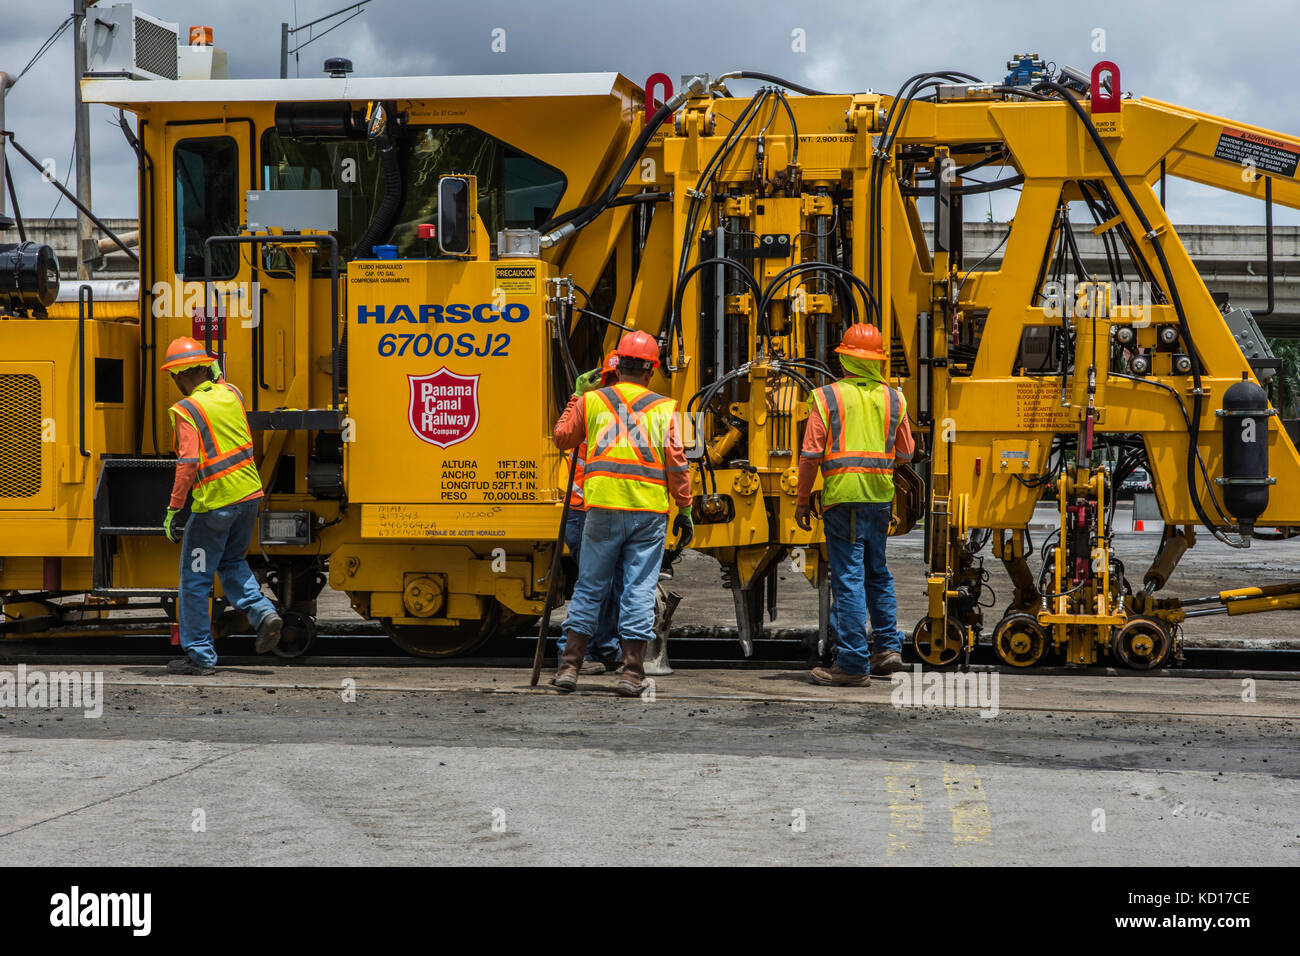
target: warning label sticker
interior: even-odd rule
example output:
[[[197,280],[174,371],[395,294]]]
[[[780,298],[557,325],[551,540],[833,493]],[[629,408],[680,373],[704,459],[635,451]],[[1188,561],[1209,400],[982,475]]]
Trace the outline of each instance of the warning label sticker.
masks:
[[[1033,382],[1031,383],[1016,383],[1018,428],[1027,431],[1037,431],[1062,430],[1071,426],[1070,412],[1069,408],[1061,406],[1059,390],[1050,385]]]
[[[1214,154],[1215,158],[1245,166],[1250,166],[1262,172],[1294,177],[1300,157],[1300,147],[1274,138],[1251,132],[1225,127],[1221,132]]]
[[[412,280],[405,264],[398,261],[381,261],[364,261],[350,263],[348,267],[348,281],[353,284],[410,284]]]
[[[537,293],[537,266],[497,265],[494,270],[495,289],[505,293],[528,294],[532,295]]]

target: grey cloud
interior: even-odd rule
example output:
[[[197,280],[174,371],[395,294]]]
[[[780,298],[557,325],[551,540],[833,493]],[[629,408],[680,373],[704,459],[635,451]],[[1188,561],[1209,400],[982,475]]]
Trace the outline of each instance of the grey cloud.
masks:
[[[618,70],[640,83],[649,75],[756,68],[831,89],[892,91],[912,73],[939,68],[959,68],[986,78],[1001,78],[1009,55],[1031,51],[1084,69],[1103,57],[1119,63],[1125,89],[1281,131],[1300,133],[1300,99],[1290,95],[1294,38],[1300,18],[1294,3],[1266,0],[1226,7],[1214,2],[1101,2],[1090,7],[1032,2],[993,4],[933,0],[925,5],[853,0],[816,3],[667,0],[641,5],[595,0],[476,0],[373,0],[362,15],[302,51],[301,75],[317,76],[325,56],[350,55],[359,75],[405,75],[425,73],[504,73]],[[139,9],[182,26],[209,24],[228,55],[232,77],[274,76],[278,72],[279,23],[294,18],[293,0],[226,0],[222,3],[143,0]],[[29,151],[54,158],[62,176],[71,146],[71,37],[66,34],[9,96],[8,123]],[[92,117],[95,169],[95,211],[109,217],[135,215],[134,161],[107,109],[94,108]],[[0,68],[18,71],[63,16],[68,2],[22,4],[6,0],[0,44]],[[1181,184],[1170,191],[1175,221],[1256,222],[1263,216],[1257,203]],[[35,173],[15,165],[24,214],[44,217],[56,194]],[[298,0],[299,23],[344,5],[345,0]],[[491,52],[492,29],[506,29],[506,53]],[[1092,52],[1093,29],[1106,30],[1106,54]],[[792,50],[792,30],[805,31],[807,53]],[[994,218],[1009,216],[1013,202],[993,202]],[[1278,222],[1300,223],[1300,214],[1279,210]]]

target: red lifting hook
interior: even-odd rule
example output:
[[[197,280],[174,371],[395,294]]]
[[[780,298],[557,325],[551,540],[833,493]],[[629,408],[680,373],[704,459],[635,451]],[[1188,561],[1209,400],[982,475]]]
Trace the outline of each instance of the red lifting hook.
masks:
[[[1100,61],[1091,70],[1091,111],[1094,115],[1101,113],[1120,113],[1121,102],[1120,70],[1113,61]],[[1101,84],[1102,73],[1110,73],[1110,94],[1104,93]]]
[[[655,91],[658,87],[663,89],[663,102],[666,102],[672,98],[674,90],[670,77],[666,73],[659,72],[649,76],[645,84],[645,114],[644,118],[647,123],[656,111],[655,102]]]

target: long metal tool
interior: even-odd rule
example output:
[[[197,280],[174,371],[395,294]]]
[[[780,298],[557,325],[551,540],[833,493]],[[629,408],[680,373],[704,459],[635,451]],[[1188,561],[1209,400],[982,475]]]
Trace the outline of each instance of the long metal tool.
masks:
[[[565,530],[570,509],[570,501],[575,480],[578,457],[576,448],[570,455],[570,466],[559,528],[553,548],[547,579],[548,587],[533,660],[530,686],[534,687],[538,684],[544,660],[551,615],[554,606],[560,576],[558,572],[564,545]]]

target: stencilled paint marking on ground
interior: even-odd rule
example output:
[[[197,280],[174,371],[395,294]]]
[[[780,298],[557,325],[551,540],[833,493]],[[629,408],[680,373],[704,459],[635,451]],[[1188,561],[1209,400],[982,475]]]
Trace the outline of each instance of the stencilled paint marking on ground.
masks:
[[[890,822],[889,841],[886,851],[886,857],[902,856],[918,845],[923,830],[924,812],[921,779],[919,775],[909,772],[915,770],[915,763],[892,762],[888,765],[893,772],[884,777],[889,799]]]
[[[991,818],[982,782],[974,764],[944,763],[944,785],[947,793],[952,819],[953,842],[956,849],[974,846],[992,846],[992,829]],[[970,862],[959,856],[955,862],[964,863]]]

